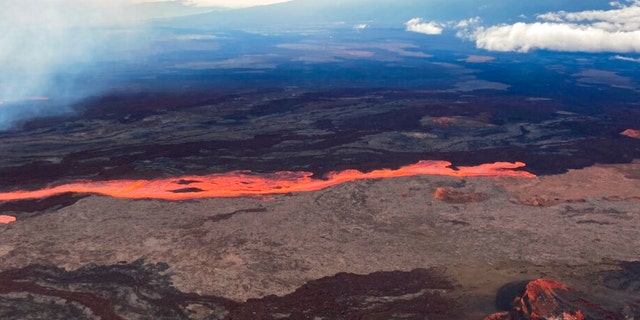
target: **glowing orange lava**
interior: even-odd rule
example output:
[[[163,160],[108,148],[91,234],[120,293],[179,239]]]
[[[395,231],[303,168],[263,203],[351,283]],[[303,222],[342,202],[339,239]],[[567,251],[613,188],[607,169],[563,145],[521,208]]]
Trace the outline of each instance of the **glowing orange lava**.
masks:
[[[633,138],[640,138],[640,130],[631,129],[627,129],[623,131],[619,134]]]
[[[0,215],[0,224],[8,224],[16,221],[16,218],[12,216],[4,215]]]
[[[238,171],[227,173],[202,176],[186,176],[177,178],[150,180],[120,180],[97,182],[86,181],[73,183],[32,191],[19,191],[0,193],[0,201],[6,201],[43,198],[64,193],[85,193],[100,194],[117,198],[180,200],[203,198],[252,196],[310,191],[315,191],[346,182],[367,179],[402,177],[418,175],[438,175],[462,177],[497,176],[528,177],[535,177],[530,172],[513,170],[526,166],[520,162],[513,163],[503,162],[467,167],[450,168],[451,163],[444,161],[419,161],[418,163],[402,167],[396,170],[382,169],[364,173],[357,170],[349,170],[329,173],[326,179],[313,179],[311,172],[297,172],[285,171],[268,174],[253,174],[249,171]]]

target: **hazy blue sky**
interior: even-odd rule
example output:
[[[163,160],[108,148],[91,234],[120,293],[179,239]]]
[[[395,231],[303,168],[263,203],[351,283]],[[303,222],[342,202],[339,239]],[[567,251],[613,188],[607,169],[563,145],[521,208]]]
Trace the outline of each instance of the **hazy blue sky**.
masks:
[[[15,68],[24,67],[35,73],[45,69],[55,61],[78,61],[89,60],[109,46],[113,39],[91,27],[105,24],[126,27],[147,21],[151,18],[193,14],[201,14],[197,17],[179,20],[164,20],[168,26],[179,23],[184,27],[212,25],[209,31],[215,32],[217,28],[229,28],[265,30],[277,23],[284,28],[307,24],[317,27],[339,25],[375,33],[375,28],[397,28],[431,37],[454,34],[463,41],[472,41],[479,48],[491,51],[510,51],[527,52],[540,49],[556,51],[607,52],[633,54],[640,53],[640,0],[625,0],[609,2],[598,0],[540,0],[532,1],[510,0],[243,0],[181,0],[167,1],[143,0],[0,0],[0,66]],[[7,88],[0,88],[0,95],[7,96]]]
[[[290,22],[284,26],[303,24],[342,23],[366,27],[406,27],[410,31],[433,35],[440,34],[447,30],[456,32],[460,38],[475,41],[479,48],[496,51],[519,51],[524,52],[536,49],[595,52],[606,51],[623,53],[640,52],[640,0],[627,0],[607,2],[600,0],[542,0],[532,1],[510,0],[310,0],[182,0],[167,1],[147,0],[31,0],[25,1],[1,0],[0,25],[3,32],[0,50],[8,52],[7,46],[16,32],[24,41],[24,34],[18,29],[31,28],[42,28],[41,32],[48,33],[53,29],[102,24],[126,25],[134,22],[147,21],[151,18],[219,11],[214,15],[200,17],[200,25],[209,23],[232,28],[268,26],[273,23]],[[263,5],[275,4],[274,9]]]
[[[301,26],[354,29],[358,32],[376,32],[384,28],[395,28],[399,32],[411,32],[422,34],[426,42],[438,41],[438,37],[457,37],[459,41],[468,41],[487,51],[512,51],[525,53],[537,50],[568,52],[608,52],[632,63],[640,62],[640,0],[624,0],[608,2],[601,0],[539,0],[533,1],[511,0],[230,0],[186,0],[164,1],[142,0],[0,0],[0,68],[4,71],[0,78],[0,108],[3,102],[17,101],[33,95],[46,94],[49,86],[56,82],[49,76],[62,70],[68,75],[82,72],[84,67],[111,57],[113,47],[125,51],[131,45],[139,46],[150,40],[141,33],[163,20],[162,27],[178,26],[208,34],[229,29],[236,29],[265,34],[276,26],[287,32],[294,32]],[[9,120],[3,122],[4,113],[0,112],[0,127]],[[175,20],[175,16],[196,15]]]
[[[174,0],[174,2],[182,3],[186,5],[206,7],[206,6],[234,8],[247,7],[259,5],[266,5],[276,3],[287,2],[292,0]],[[131,0],[129,1],[148,2],[162,2],[162,0]]]

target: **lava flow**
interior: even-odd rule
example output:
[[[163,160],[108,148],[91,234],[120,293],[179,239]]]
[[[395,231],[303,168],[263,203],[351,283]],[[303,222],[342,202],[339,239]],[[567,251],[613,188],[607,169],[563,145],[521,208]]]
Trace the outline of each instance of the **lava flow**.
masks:
[[[12,216],[6,215],[0,215],[0,224],[8,224],[16,221],[16,218]]]
[[[622,135],[633,138],[640,138],[640,130],[631,129],[627,129],[619,133]]]
[[[71,183],[32,191],[19,191],[0,193],[0,201],[8,201],[44,198],[63,193],[84,193],[99,194],[118,198],[180,200],[204,198],[250,196],[291,193],[296,192],[315,191],[339,184],[356,180],[401,177],[419,175],[438,175],[462,177],[497,176],[532,177],[536,176],[526,171],[513,170],[526,166],[520,162],[513,163],[503,162],[466,167],[451,168],[451,163],[444,161],[419,161],[418,163],[402,167],[396,170],[382,169],[364,173],[357,170],[348,170],[329,173],[326,179],[313,179],[311,172],[297,172],[285,171],[268,174],[254,174],[249,171],[238,171],[227,173],[152,180],[137,180],[89,181]]]
[[[511,310],[493,314],[483,320],[539,320],[543,319],[574,320],[599,319],[618,320],[631,319],[618,312],[611,311],[596,303],[588,301],[577,292],[575,292],[560,283],[545,279],[536,279],[528,283],[522,296],[516,297],[513,302]]]

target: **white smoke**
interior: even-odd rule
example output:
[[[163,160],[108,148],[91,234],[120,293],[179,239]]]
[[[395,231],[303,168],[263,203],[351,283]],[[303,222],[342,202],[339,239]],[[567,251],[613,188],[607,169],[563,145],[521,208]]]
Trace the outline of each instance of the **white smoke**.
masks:
[[[7,129],[29,117],[57,115],[70,112],[69,104],[93,93],[101,88],[92,88],[79,84],[77,80],[96,64],[111,53],[107,49],[132,43],[120,33],[125,26],[130,26],[130,21],[122,14],[118,7],[112,5],[107,8],[90,7],[72,0],[34,0],[24,1],[0,0],[1,7],[0,14],[0,83],[0,130]],[[51,98],[49,103],[42,103],[45,97]]]

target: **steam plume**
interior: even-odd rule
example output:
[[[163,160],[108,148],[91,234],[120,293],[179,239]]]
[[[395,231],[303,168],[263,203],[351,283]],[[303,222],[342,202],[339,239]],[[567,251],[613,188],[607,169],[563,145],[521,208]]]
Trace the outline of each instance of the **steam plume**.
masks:
[[[69,104],[91,94],[98,89],[79,85],[76,80],[88,71],[106,55],[106,48],[113,47],[115,39],[114,32],[130,25],[130,20],[121,17],[118,7],[112,5],[105,11],[74,0],[30,0],[28,1],[2,1],[2,8],[0,12],[0,87],[0,130],[5,130],[26,119],[37,116],[57,115],[70,112]],[[50,97],[51,101],[44,103],[44,97]]]

